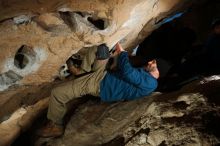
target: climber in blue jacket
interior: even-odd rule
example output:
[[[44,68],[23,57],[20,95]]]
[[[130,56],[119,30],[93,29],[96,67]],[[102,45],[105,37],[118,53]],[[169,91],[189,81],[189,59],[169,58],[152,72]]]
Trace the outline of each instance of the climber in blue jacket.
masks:
[[[106,65],[110,56],[108,47],[104,44],[97,46],[97,49],[95,53],[96,59],[93,63],[93,65],[95,68],[92,72],[86,75],[73,80],[63,84],[57,87],[52,90],[49,105],[47,117],[50,121],[47,125],[38,132],[39,135],[43,137],[55,137],[60,136],[64,133],[63,122],[63,117],[65,116],[67,109],[66,104],[70,101],[88,94],[95,96],[99,96],[103,102],[108,102],[130,100],[137,99],[148,95],[154,91],[157,87],[157,80],[159,77],[159,72],[157,68],[156,60],[149,61],[144,67],[140,68],[133,68],[129,62],[128,54],[119,43],[117,43],[115,52],[114,52],[113,56],[118,56],[116,69],[114,71],[110,71],[106,70]]]
[[[154,61],[149,62],[148,66],[141,68],[136,68],[132,67],[130,63],[129,64],[128,52],[124,51],[120,51],[119,54],[117,65],[117,70],[113,72],[107,72],[105,76],[101,82],[100,89],[100,96],[102,101],[109,102],[115,101],[132,100],[137,99],[150,94],[150,93],[156,89],[157,85],[157,78],[159,77],[159,73],[156,67],[156,62]],[[151,72],[155,72],[153,76],[152,73],[148,72],[149,70],[149,65],[151,65]]]

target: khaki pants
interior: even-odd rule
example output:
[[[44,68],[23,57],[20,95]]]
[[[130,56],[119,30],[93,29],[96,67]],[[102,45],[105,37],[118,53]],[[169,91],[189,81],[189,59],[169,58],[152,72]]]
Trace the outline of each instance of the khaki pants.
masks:
[[[106,71],[105,73],[105,68],[107,61],[108,60],[101,61],[96,59],[94,63],[95,67],[94,72],[91,73],[71,81],[64,83],[57,87],[52,90],[48,109],[47,118],[58,124],[62,124],[62,122],[63,118],[67,111],[67,103],[72,100],[78,98],[79,98],[87,94],[89,94],[95,96],[99,96],[100,90],[100,83],[103,78],[104,78]]]

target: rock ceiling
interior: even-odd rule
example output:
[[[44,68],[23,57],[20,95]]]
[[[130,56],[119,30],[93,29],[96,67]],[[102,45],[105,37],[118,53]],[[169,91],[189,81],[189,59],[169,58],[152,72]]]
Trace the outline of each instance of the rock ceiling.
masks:
[[[4,90],[15,83],[19,85],[38,85],[47,82],[52,82],[59,74],[59,69],[71,55],[83,48],[103,43],[107,43],[110,48],[120,40],[124,47],[130,48],[136,45],[162,23],[163,19],[186,7],[194,1],[187,0],[183,1],[179,0],[117,0],[64,0],[55,0],[51,1],[47,0],[2,0],[0,3],[0,51],[0,78],[1,82],[0,86],[0,90]],[[19,58],[24,57],[23,63],[19,62]]]

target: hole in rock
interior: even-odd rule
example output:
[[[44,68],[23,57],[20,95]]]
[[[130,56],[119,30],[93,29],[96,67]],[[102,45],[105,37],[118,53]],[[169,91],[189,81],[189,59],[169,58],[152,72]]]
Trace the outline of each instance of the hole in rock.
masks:
[[[59,12],[60,16],[63,20],[71,29],[74,28],[74,23],[72,19],[71,12]]]
[[[81,15],[79,16],[85,17],[86,14],[82,12],[76,12],[74,13]]]
[[[26,66],[34,63],[32,62],[34,62],[36,58],[36,54],[31,47],[24,45],[22,45],[18,50],[15,55],[14,60],[14,65],[19,69],[25,69],[23,68],[28,67]]]
[[[85,23],[87,26],[89,22],[91,24],[95,27],[101,30],[104,30],[106,27],[106,22],[102,19],[93,17],[92,15],[86,12],[80,12],[76,11],[78,12],[59,12],[61,17],[67,25],[71,27],[72,28],[76,27],[76,25],[80,25],[80,23]]]
[[[106,28],[105,25],[105,21],[101,19],[95,19],[91,17],[87,17],[89,18],[87,20],[91,23],[97,28],[101,30],[104,30]]]

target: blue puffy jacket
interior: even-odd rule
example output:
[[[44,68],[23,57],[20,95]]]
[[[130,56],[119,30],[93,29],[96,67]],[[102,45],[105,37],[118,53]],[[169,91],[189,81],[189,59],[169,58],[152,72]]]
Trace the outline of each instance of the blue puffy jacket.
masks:
[[[117,101],[128,100],[132,100],[140,98],[144,96],[148,95],[156,89],[158,84],[156,79],[152,76],[143,68],[133,68],[129,62],[128,53],[126,52],[121,52],[119,56],[117,65],[118,69],[116,72],[107,72],[107,73],[101,82],[100,88],[100,92],[101,100],[107,102]]]

